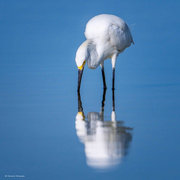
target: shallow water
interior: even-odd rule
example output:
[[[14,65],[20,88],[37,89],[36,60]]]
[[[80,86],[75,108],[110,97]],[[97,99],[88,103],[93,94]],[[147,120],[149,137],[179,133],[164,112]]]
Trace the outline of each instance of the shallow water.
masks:
[[[180,26],[179,1],[131,1],[92,1],[32,1],[25,1],[17,0],[10,3],[6,1],[0,1],[0,20],[1,24],[0,33],[0,180],[8,179],[49,180],[65,179],[70,180],[78,179],[83,180],[95,179],[102,180],[180,180],[179,160],[180,145],[179,141],[180,133],[179,129],[180,125],[180,73],[179,36]],[[120,54],[116,63],[115,91],[111,91],[112,75],[111,61],[107,60],[104,64],[108,90],[104,93],[100,67],[93,71],[85,67],[80,94],[77,94],[77,68],[74,60],[76,51],[79,46],[85,39],[83,34],[87,21],[94,16],[103,13],[115,14],[123,18],[130,26],[135,44]]]
[[[180,84],[124,84],[120,85],[116,81],[116,88],[113,95],[113,91],[108,87],[107,91],[103,94],[102,81],[97,80],[86,82],[87,75],[83,78],[82,83],[81,94],[77,94],[76,89],[76,81],[73,82],[77,74],[76,69],[71,72],[74,78],[58,67],[31,67],[30,69],[22,65],[9,65],[0,70],[4,71],[1,77],[1,100],[0,104],[1,110],[0,143],[1,141],[0,165],[1,169],[0,174],[2,179],[15,175],[24,176],[25,179],[93,179],[91,178],[101,179],[177,179],[179,173],[178,159],[178,155],[180,147],[177,138],[180,134],[178,130],[179,126],[179,109],[180,95],[179,97]],[[85,118],[81,114],[77,112],[84,112]],[[62,77],[67,77],[62,82]],[[112,85],[109,81],[108,86]]]

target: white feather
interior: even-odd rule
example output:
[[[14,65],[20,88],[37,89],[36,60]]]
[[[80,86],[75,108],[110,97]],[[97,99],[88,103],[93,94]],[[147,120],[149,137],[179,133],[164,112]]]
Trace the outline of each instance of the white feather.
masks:
[[[76,54],[76,62],[77,66],[81,66],[83,64],[84,60],[86,60],[89,68],[94,69],[98,67],[103,61],[109,58],[113,59],[112,60],[112,65],[115,66],[116,59],[118,55],[122,52],[133,43],[132,35],[131,34],[129,28],[125,22],[120,18],[113,15],[104,14],[93,17],[88,23],[87,23],[85,31],[85,35],[87,39],[79,48]]]

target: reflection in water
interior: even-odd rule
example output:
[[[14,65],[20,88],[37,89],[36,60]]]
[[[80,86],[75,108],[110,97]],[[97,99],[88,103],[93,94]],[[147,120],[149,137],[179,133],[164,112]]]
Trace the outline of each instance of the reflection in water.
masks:
[[[87,121],[85,120],[85,116],[83,110],[80,93],[78,93],[78,113],[76,117],[76,127],[77,135],[79,139],[85,146],[85,153],[87,160],[87,164],[92,167],[99,169],[105,169],[113,167],[119,164],[124,156],[128,154],[129,145],[132,139],[132,133],[131,135],[132,128],[124,127],[122,121],[116,121],[115,109],[115,105],[114,90],[112,96],[112,112],[110,121],[104,121],[104,106],[105,100],[106,90],[104,90],[102,104],[100,113],[96,112],[89,112],[87,116]]]

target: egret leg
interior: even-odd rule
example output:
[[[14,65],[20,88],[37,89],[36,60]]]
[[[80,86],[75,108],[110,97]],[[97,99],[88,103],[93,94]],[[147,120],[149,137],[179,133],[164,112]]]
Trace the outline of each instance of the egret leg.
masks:
[[[112,111],[115,111],[115,94],[113,89],[112,92]]]
[[[106,93],[106,89],[104,89],[103,92],[102,104],[101,108],[101,112],[104,112],[105,101]]]
[[[102,75],[103,81],[103,85],[104,89],[107,89],[105,77],[104,66],[104,62],[102,62],[101,65]]]
[[[104,108],[105,104],[106,90],[108,89],[103,89],[103,94],[102,103],[100,115],[101,115],[101,120],[104,121]]]
[[[112,65],[112,90],[116,89],[115,88],[115,67],[116,61],[118,54],[114,54],[111,59]]]
[[[82,70],[78,69],[78,85],[77,90],[79,93],[80,89],[81,81],[83,73],[84,67]]]
[[[112,90],[115,90],[115,68],[113,68],[112,71],[112,77],[113,75],[112,80]]]
[[[112,122],[116,122],[116,118],[115,107],[115,96],[114,89],[112,89],[112,109],[111,118]]]

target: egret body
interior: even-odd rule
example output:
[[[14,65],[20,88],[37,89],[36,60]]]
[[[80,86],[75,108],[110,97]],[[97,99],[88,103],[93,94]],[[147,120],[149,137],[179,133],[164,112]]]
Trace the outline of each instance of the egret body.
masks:
[[[122,52],[133,43],[133,39],[131,33],[127,24],[120,18],[114,15],[102,14],[101,14],[90,19],[86,26],[85,32],[85,36],[87,40],[82,43],[78,49],[76,53],[76,58],[75,58],[78,69],[78,92],[80,89],[81,81],[85,63],[87,62],[88,67],[91,69],[96,69],[100,64],[102,71],[103,83],[105,90],[106,88],[106,83],[104,69],[104,60],[111,58],[113,74],[112,85],[112,89],[114,89],[115,73],[115,68],[116,60],[119,54]]]

